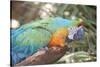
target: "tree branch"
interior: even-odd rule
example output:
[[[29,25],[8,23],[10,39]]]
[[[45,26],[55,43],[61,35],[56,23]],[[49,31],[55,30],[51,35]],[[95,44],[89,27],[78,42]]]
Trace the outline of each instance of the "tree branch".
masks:
[[[37,65],[50,64],[56,62],[58,60],[65,54],[68,47],[51,47],[53,48],[49,48],[46,52],[46,50],[40,50],[31,56],[30,56],[21,62],[15,65],[16,66],[24,66],[33,65]]]

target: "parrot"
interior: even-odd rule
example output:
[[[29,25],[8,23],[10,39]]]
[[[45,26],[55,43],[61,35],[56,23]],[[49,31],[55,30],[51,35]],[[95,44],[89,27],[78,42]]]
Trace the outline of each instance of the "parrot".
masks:
[[[26,58],[32,55],[37,52],[37,51],[42,49],[42,48],[46,50],[51,47],[57,46],[59,47],[63,47],[65,46],[65,42],[67,38],[71,40],[79,40],[83,39],[84,34],[83,23],[82,25],[83,21],[82,20],[78,18],[79,19],[73,19],[75,20],[69,19],[68,19],[60,17],[49,17],[49,18],[33,21],[32,21],[29,23],[25,24],[21,26],[15,30],[11,31],[11,50],[10,48],[11,54],[10,52],[11,57],[12,65],[14,65],[20,62]]]

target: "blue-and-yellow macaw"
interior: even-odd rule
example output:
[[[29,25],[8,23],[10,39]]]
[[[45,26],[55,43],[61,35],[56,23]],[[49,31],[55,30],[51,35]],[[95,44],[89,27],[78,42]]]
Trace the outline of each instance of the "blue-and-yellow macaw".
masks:
[[[74,20],[70,20],[59,17],[51,17],[46,19],[36,21],[23,25],[17,29],[13,31],[11,31],[11,57],[12,63],[14,66],[17,62],[18,63],[24,59],[38,51],[39,49],[43,48],[48,47],[48,48],[56,46],[63,47],[65,46],[64,42],[65,43],[66,38],[73,40],[79,40],[83,38],[84,32],[82,24],[82,21],[79,19]]]

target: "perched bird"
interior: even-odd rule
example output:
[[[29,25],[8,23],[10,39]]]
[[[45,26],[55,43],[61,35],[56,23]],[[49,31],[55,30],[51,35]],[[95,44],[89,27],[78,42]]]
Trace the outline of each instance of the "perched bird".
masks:
[[[59,17],[52,17],[45,19],[41,20],[33,21],[30,23],[23,25],[17,29],[12,32],[11,33],[11,57],[12,65],[16,65],[15,64],[20,62],[29,56],[30,56],[38,51],[38,50],[44,48],[42,49],[48,50],[48,48],[56,46],[60,47],[64,47],[65,46],[65,42],[66,38],[73,40],[79,40],[83,38],[84,32],[82,24],[82,21],[80,19],[72,20],[66,19]]]

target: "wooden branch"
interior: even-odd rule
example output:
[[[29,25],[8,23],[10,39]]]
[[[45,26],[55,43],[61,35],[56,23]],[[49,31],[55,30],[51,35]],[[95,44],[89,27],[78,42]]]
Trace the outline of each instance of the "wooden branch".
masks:
[[[59,47],[51,47],[53,48],[49,48],[46,52],[45,50],[40,50],[31,56],[30,56],[21,62],[15,65],[16,66],[24,66],[33,65],[37,65],[50,64],[56,62],[58,60],[66,53],[67,47],[61,47],[63,48]]]

